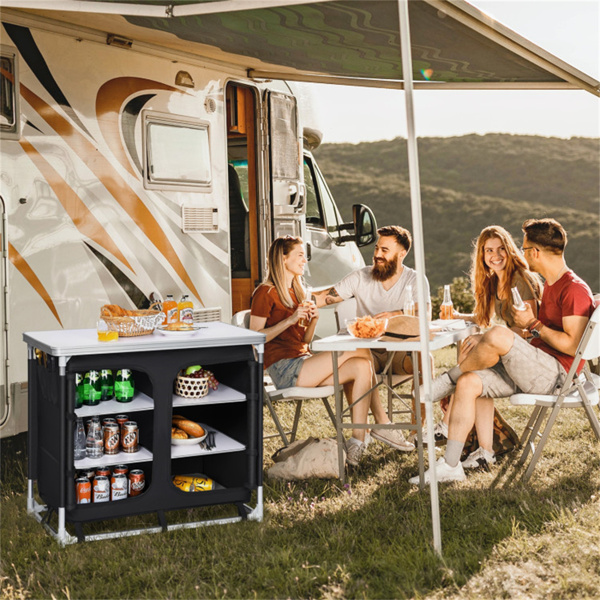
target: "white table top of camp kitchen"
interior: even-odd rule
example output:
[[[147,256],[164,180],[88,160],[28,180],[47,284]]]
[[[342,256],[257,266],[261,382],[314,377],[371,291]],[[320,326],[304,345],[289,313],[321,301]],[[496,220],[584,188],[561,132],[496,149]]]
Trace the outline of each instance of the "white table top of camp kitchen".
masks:
[[[96,329],[82,329],[27,332],[23,333],[23,340],[29,345],[54,356],[70,356],[94,354],[109,354],[194,348],[232,346],[249,344],[256,345],[265,343],[266,335],[220,322],[202,323],[202,328],[192,334],[177,334],[165,335],[156,330],[151,334],[132,337],[122,337],[112,342],[98,342]]]
[[[367,348],[380,349],[390,351],[402,351],[409,352],[422,350],[421,344],[420,340],[382,340],[384,339],[371,340],[356,338],[347,333],[339,333],[328,337],[313,341],[311,348],[315,351],[341,351],[354,350],[360,348]],[[450,345],[460,341],[478,332],[478,327],[470,324],[464,324],[463,328],[446,331],[438,331],[434,333],[434,337],[429,342],[429,350],[436,350]],[[434,321],[433,325],[439,324]]]

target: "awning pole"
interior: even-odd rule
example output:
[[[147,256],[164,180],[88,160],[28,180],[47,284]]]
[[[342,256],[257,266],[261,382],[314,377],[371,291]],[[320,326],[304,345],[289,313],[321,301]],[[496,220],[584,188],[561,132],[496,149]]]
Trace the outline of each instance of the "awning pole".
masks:
[[[432,387],[432,376],[429,358],[429,327],[426,307],[430,303],[430,299],[426,297],[424,245],[417,142],[416,138],[413,97],[413,80],[408,5],[408,0],[398,0],[402,70],[404,85],[407,127],[407,147],[415,262],[417,274],[417,293],[419,309],[419,330],[422,349],[421,358],[425,400],[430,480],[430,491],[434,548],[438,555],[442,553],[439,501],[437,479],[435,472],[436,459],[433,420]],[[415,410],[421,410],[418,405]]]

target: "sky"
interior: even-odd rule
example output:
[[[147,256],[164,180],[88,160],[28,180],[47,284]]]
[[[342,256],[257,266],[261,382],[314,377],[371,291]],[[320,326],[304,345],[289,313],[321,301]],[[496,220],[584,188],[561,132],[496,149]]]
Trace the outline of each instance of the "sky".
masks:
[[[600,137],[600,98],[584,91],[454,91],[447,92],[414,90],[416,131],[418,136],[455,136],[473,133],[509,133],[567,138],[574,137]],[[600,0],[469,0],[472,4],[525,38],[595,79],[600,81]],[[330,143],[374,141],[406,136],[404,95],[402,91],[315,84],[294,84],[294,88],[311,101],[311,123],[323,132],[323,143]]]

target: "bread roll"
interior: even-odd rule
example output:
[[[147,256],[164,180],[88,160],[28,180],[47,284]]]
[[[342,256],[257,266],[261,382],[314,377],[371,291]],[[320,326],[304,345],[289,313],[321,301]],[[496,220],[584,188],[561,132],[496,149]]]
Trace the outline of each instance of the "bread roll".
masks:
[[[172,432],[171,437],[174,439],[188,439],[188,434],[184,431],[176,427],[172,427]]]
[[[172,418],[172,420],[174,423],[181,420],[186,420],[186,418],[180,415],[173,415]]]
[[[177,422],[177,427],[181,429],[186,432],[189,436],[194,438],[203,436],[205,432],[203,428],[198,424],[192,421],[184,419]]]

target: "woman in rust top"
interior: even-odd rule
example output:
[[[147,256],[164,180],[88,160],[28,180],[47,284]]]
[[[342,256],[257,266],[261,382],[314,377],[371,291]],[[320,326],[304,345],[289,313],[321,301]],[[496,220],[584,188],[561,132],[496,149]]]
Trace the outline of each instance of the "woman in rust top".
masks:
[[[286,236],[274,240],[268,253],[268,277],[254,292],[251,306],[250,329],[266,334],[264,365],[277,388],[326,386],[333,383],[332,353],[325,352],[314,355],[310,354],[309,345],[313,337],[319,315],[315,303],[307,301],[302,279],[307,261],[302,238]],[[366,424],[369,408],[373,413],[376,423],[387,424],[389,420],[380,402],[377,389],[368,394],[375,381],[375,375],[369,351],[364,349],[340,353],[338,360],[340,383],[344,384],[350,404],[367,395],[352,408],[352,419],[355,424]],[[357,466],[365,449],[365,429],[352,429],[352,437],[347,444],[347,463]]]

